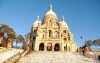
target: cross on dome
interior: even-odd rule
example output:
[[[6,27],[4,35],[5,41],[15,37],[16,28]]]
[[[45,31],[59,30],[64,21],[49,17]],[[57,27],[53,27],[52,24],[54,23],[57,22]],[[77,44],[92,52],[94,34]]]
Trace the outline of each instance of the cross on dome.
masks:
[[[64,21],[64,16],[62,16],[62,21]]]
[[[50,3],[50,11],[52,11],[52,5]]]

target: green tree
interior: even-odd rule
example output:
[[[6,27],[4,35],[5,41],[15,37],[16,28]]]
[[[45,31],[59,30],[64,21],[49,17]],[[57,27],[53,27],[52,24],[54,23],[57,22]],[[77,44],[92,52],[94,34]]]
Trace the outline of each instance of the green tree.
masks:
[[[100,46],[100,38],[98,39],[93,41],[93,45],[96,46]]]
[[[13,29],[7,25],[5,24],[1,24],[0,29],[0,34],[1,34],[6,45],[4,46],[6,47],[10,47],[8,46],[9,44],[12,48],[12,43],[16,37],[16,35]],[[10,41],[10,42],[9,43],[9,41]],[[12,42],[11,43],[11,41],[12,41]]]
[[[22,47],[24,47],[26,45],[25,38],[21,35],[17,35],[16,40],[16,46],[17,48],[17,43],[22,43]]]
[[[85,45],[90,47],[91,46],[93,45],[93,41],[91,40],[87,40],[85,43]]]

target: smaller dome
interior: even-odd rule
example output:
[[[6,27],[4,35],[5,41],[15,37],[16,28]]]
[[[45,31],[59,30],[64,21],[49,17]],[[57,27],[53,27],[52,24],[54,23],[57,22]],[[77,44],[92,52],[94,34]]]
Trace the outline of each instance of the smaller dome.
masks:
[[[68,29],[68,26],[64,19],[64,16],[62,16],[62,20],[61,24],[67,27]]]
[[[33,27],[37,27],[40,22],[41,25],[41,22],[39,20],[39,16],[37,16],[36,19],[35,23],[34,21]]]

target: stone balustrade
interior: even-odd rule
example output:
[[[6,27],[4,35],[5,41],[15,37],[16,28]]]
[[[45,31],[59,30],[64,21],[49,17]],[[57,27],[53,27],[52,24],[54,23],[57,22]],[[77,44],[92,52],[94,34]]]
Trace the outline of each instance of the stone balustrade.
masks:
[[[13,48],[7,48],[9,49],[2,48],[2,51],[0,48],[0,63],[13,63],[18,60],[21,56],[22,53],[23,55],[24,50]]]
[[[18,53],[14,55],[5,61],[3,62],[6,63],[15,63],[21,56],[21,55],[18,51]]]
[[[6,50],[8,49],[4,48],[0,48],[0,53],[1,53]]]

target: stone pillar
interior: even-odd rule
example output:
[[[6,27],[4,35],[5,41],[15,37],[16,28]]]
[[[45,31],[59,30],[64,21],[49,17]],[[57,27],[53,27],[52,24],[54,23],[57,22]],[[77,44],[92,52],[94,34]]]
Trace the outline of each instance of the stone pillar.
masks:
[[[44,51],[46,51],[47,45],[46,47],[46,43],[44,43]]]
[[[67,51],[69,51],[69,46],[67,46]]]
[[[64,44],[62,43],[60,43],[60,51],[64,51]]]
[[[52,43],[52,51],[54,51],[54,43]]]
[[[69,42],[67,45],[67,48],[68,46],[67,50],[70,51],[71,44]]]
[[[39,51],[39,44],[37,43],[35,43],[35,51]]]

